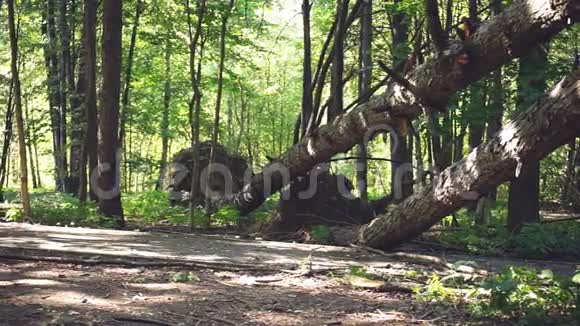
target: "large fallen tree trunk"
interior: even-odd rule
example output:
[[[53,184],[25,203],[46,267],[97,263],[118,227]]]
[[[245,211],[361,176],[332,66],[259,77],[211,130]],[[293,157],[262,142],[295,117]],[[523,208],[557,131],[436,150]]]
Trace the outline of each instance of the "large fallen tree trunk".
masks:
[[[415,90],[412,94],[408,89],[396,83],[391,83],[385,93],[374,97],[350,112],[340,116],[331,123],[321,127],[291,148],[283,155],[264,168],[263,172],[253,176],[251,182],[233,199],[241,214],[250,212],[260,206],[267,197],[289,183],[291,179],[306,174],[317,164],[328,160],[336,154],[347,151],[378,131],[387,132],[394,126],[405,125],[408,120],[416,119],[421,113],[425,105],[431,109],[444,109],[449,96],[513,59],[522,55],[533,46],[546,41],[580,17],[577,0],[521,0],[515,2],[498,15],[483,24],[467,42],[451,42],[446,50],[415,69],[406,77],[414,86]],[[469,61],[466,65],[464,58],[467,54]]]
[[[565,79],[539,100],[527,111],[508,124],[490,141],[476,148],[464,159],[447,168],[435,178],[434,184],[412,195],[399,205],[389,207],[386,212],[367,225],[362,227],[358,233],[358,243],[371,247],[385,249],[401,243],[425,231],[441,219],[463,206],[468,201],[476,199],[504,182],[517,176],[521,171],[521,167],[530,161],[540,160],[559,147],[580,135],[580,68],[574,73]]]

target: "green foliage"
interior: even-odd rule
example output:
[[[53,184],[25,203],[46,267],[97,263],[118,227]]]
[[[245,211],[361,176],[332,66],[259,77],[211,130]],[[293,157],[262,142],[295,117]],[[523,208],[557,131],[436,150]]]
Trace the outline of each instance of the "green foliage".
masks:
[[[237,224],[240,218],[238,210],[232,206],[228,205],[221,208],[216,212],[211,215],[212,222],[213,222],[219,225],[230,225]]]
[[[176,272],[178,273],[173,273],[170,277],[170,281],[173,283],[192,283],[199,282],[201,281],[199,277],[199,276],[192,272]]]
[[[425,286],[415,288],[414,290],[419,301],[430,302],[439,302],[444,303],[457,301],[458,297],[454,290],[445,286],[445,285],[438,274],[435,272],[427,282]]]
[[[99,213],[94,203],[80,203],[78,199],[69,194],[48,192],[32,194],[32,202],[33,222],[49,225],[76,226],[103,228],[112,228],[116,226],[116,222],[112,219],[105,217]],[[23,221],[23,216],[20,208],[13,208],[8,211],[6,216],[9,221],[19,222]]]
[[[187,210],[182,207],[177,206],[171,207],[167,195],[167,193],[159,191],[151,191],[139,193],[125,194],[123,198],[125,216],[135,219],[138,222],[142,222],[148,224],[161,221],[166,220],[174,224],[183,224],[188,221]]]
[[[351,267],[350,267],[346,275],[344,276],[348,277],[351,276],[355,276],[371,280],[379,280],[383,278],[379,275],[372,273],[371,273],[363,266],[353,266]]]
[[[313,226],[310,231],[310,234],[314,239],[317,243],[328,243],[331,239],[331,233],[330,229],[326,226],[322,225],[316,225],[318,226]]]
[[[508,242],[509,234],[505,228],[468,227],[459,227],[461,228],[444,230],[438,239],[440,241],[444,244],[464,248],[470,253],[488,255],[495,255],[500,253],[506,249],[506,245]]]
[[[510,247],[520,255],[526,257],[537,258],[546,257],[546,255],[554,256],[580,257],[580,224],[575,221],[566,222],[543,224],[533,224],[524,226],[519,232],[511,238]]]
[[[485,316],[493,315],[514,318],[527,325],[543,325],[553,318],[569,315],[573,312],[578,293],[576,288],[571,280],[564,280],[556,278],[551,270],[543,270],[540,274],[535,269],[519,267],[509,267],[499,274],[491,277],[483,282],[474,295],[478,299],[471,304],[472,311],[477,314]]]
[[[570,221],[555,223],[525,225],[518,233],[512,234],[502,225],[495,227],[483,227],[475,226],[444,230],[439,237],[438,240],[445,244],[464,248],[471,253],[487,255],[497,255],[507,251],[524,258],[541,258],[547,255],[554,258],[558,257],[573,258],[580,258],[580,223]]]

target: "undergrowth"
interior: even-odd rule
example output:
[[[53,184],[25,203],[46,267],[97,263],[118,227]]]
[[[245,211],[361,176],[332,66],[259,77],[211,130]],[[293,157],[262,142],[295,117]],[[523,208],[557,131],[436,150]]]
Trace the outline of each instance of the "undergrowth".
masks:
[[[532,268],[516,267],[508,267],[501,272],[488,278],[477,284],[463,284],[462,292],[455,280],[453,284],[446,283],[438,274],[433,274],[424,286],[415,289],[417,300],[434,303],[445,304],[465,304],[472,315],[483,318],[507,319],[520,325],[571,325],[580,322],[580,271],[573,278],[563,278],[557,277],[549,270],[538,271]]]

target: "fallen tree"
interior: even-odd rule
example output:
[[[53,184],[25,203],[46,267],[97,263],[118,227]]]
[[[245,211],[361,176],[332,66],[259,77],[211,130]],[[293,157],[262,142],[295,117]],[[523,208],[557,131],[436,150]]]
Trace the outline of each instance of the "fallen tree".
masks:
[[[460,208],[469,201],[479,197],[494,189],[503,182],[518,176],[526,162],[540,160],[559,147],[580,135],[580,68],[560,82],[540,99],[526,112],[522,114],[508,124],[490,141],[476,148],[464,159],[452,165],[437,176],[432,185],[412,195],[400,204],[390,206],[385,213],[380,215],[370,223],[353,234],[350,240],[348,236],[336,237],[344,242],[354,242],[374,248],[390,248],[424,232],[441,219]]]
[[[384,94],[372,98],[352,111],[340,116],[330,123],[315,130],[253,177],[240,193],[236,194],[233,201],[240,212],[245,215],[260,206],[268,196],[286,186],[292,179],[306,174],[319,163],[330,160],[336,154],[347,151],[356,145],[364,141],[367,136],[379,131],[384,132],[391,131],[394,126],[405,126],[409,120],[417,119],[424,110],[443,110],[451,95],[515,58],[522,56],[533,46],[546,41],[580,17],[577,0],[521,0],[515,2],[498,15],[483,24],[467,42],[450,41],[446,50],[416,68],[407,76],[407,80],[412,86],[391,82]],[[274,173],[281,165],[292,178],[285,178],[281,173]]]

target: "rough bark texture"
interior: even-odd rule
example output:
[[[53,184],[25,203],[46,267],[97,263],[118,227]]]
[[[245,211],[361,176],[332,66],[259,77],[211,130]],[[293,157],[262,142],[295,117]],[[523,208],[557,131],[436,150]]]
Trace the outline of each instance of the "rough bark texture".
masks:
[[[486,193],[503,182],[513,178],[517,170],[523,164],[539,160],[580,133],[580,69],[561,82],[528,110],[503,128],[499,134],[488,142],[472,151],[466,158],[454,164],[439,175],[433,185],[413,195],[398,206],[392,206],[382,215],[360,230],[358,242],[376,248],[389,248],[422,233],[438,221],[461,207],[469,200]]]
[[[84,104],[87,118],[86,135],[83,157],[87,162],[82,164],[88,164],[88,176],[85,170],[81,170],[81,185],[92,179],[96,171],[98,164],[98,157],[97,150],[98,146],[97,133],[97,122],[98,118],[97,107],[96,61],[96,35],[97,13],[99,2],[96,0],[85,0],[85,22],[86,34],[83,39],[85,60],[86,78],[87,78],[85,102]],[[90,199],[97,201],[94,182],[89,182],[90,195]],[[86,188],[81,186],[79,196],[80,200],[84,200]]]
[[[540,204],[539,200],[540,190],[540,161],[528,162],[522,169],[522,173],[516,179],[511,182],[509,190],[508,213],[508,228],[513,231],[517,230],[525,223],[532,223],[539,222],[540,218],[539,214]],[[520,59],[520,66],[518,78],[518,94],[517,99],[516,112],[521,112],[540,96],[542,95],[546,88],[545,75],[548,65],[547,50],[542,46],[537,46],[530,50],[528,55]]]
[[[99,208],[106,216],[115,217],[120,227],[125,225],[120,197],[120,181],[118,159],[118,140],[120,84],[122,55],[121,56],[122,20],[122,3],[116,0],[105,0],[103,4],[103,80],[101,106],[99,124],[100,141],[99,146],[99,177],[98,182],[99,188]]]
[[[423,98],[419,99],[400,85],[391,86],[384,94],[372,97],[369,101],[320,128],[291,148],[284,154],[265,168],[266,173],[278,164],[285,166],[292,176],[304,175],[320,162],[328,160],[335,154],[346,151],[362,141],[369,131],[387,125],[399,125],[402,119],[415,119],[422,113],[421,102],[433,105],[440,105],[446,102],[449,96],[515,58],[523,55],[531,47],[545,41],[566,27],[568,16],[573,14],[573,19],[579,19],[580,13],[568,10],[576,2],[572,0],[549,4],[545,1],[531,0],[522,0],[514,3],[504,11],[481,26],[468,42],[452,44],[437,57],[427,61],[412,71],[408,77]],[[249,184],[233,199],[241,213],[247,213],[259,207],[268,195],[264,193],[265,172],[254,176]],[[271,181],[273,191],[279,190],[286,184],[281,176],[272,176]],[[470,63],[463,65],[457,62],[457,57],[467,52],[470,56]]]

